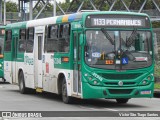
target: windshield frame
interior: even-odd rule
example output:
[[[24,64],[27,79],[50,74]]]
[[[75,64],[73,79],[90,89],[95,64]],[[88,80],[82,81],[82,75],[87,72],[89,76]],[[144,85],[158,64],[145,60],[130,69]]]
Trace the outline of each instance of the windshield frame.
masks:
[[[109,31],[120,31],[118,32],[127,31],[136,31],[134,30],[139,31],[149,32],[150,34],[150,40],[148,44],[152,43],[150,44],[152,45],[148,45],[151,47],[148,48],[148,52],[152,51],[151,52],[153,53],[148,53],[149,56],[150,54],[151,60],[151,64],[147,66],[134,68],[126,69],[122,69],[122,67],[119,68],[121,69],[115,69],[117,68],[113,69],[109,69],[104,67],[96,67],[99,66],[105,66],[103,65],[93,65],[87,64],[86,59],[86,54],[85,56],[86,48],[85,48],[87,41],[87,37],[85,37],[84,53],[84,63],[88,66],[92,68],[102,69],[113,70],[134,70],[138,69],[147,68],[153,65],[154,59],[154,54],[153,39],[153,32],[151,28],[150,29],[148,28],[144,29],[146,28],[137,29],[136,27],[136,29],[130,28],[125,29],[123,28],[105,28],[107,29],[101,28],[86,28],[84,31],[85,35],[86,33],[86,32],[90,30],[93,31],[101,31],[103,29],[108,32]],[[121,41],[120,39],[120,43],[121,44]],[[122,64],[119,65],[122,66]],[[120,45],[120,47],[122,46]]]

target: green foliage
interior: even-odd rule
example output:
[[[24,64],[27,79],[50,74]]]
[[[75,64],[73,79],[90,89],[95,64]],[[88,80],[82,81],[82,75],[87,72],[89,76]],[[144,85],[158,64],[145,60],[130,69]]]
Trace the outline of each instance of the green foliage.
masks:
[[[160,28],[160,22],[159,21],[155,21],[153,22],[152,23],[152,27],[155,28]]]
[[[154,89],[160,89],[160,83],[157,83],[154,85]]]
[[[6,4],[6,12],[18,12],[18,6],[15,2],[9,1],[7,1]],[[5,2],[2,2],[2,6],[4,9],[4,5],[3,7],[4,3]]]
[[[155,64],[154,75],[155,77],[160,78],[160,62],[158,62]]]

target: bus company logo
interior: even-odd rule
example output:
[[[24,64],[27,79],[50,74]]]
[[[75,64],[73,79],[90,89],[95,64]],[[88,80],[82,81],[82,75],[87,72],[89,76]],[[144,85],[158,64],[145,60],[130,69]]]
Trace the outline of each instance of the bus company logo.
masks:
[[[11,112],[2,112],[2,118],[11,118]]]
[[[119,86],[123,86],[123,82],[121,81],[119,81],[118,84]]]
[[[2,118],[5,118],[3,119],[8,118],[42,118],[42,113],[38,112],[32,112],[34,113],[30,112],[2,112]]]
[[[61,58],[54,58],[54,64],[61,64]]]
[[[29,56],[25,56],[24,59],[24,63],[29,65],[33,65],[33,58],[29,58]]]

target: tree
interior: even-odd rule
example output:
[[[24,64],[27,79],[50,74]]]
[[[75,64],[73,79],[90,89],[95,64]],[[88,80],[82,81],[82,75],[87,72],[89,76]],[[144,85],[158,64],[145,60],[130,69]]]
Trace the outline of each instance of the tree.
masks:
[[[7,1],[6,4],[6,12],[18,12],[18,6],[15,2],[9,1]],[[2,6],[4,9],[4,2],[2,0]]]

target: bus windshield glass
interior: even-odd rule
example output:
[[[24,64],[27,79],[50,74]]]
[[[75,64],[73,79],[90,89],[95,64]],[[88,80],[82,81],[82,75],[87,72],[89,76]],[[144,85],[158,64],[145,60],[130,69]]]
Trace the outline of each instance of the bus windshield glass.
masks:
[[[147,67],[151,65],[152,63],[152,41],[151,32],[149,31],[135,30],[136,29],[124,31],[111,31],[102,29],[100,30],[87,30],[86,33],[85,57],[85,61],[89,66],[98,68],[109,69],[134,69]]]

